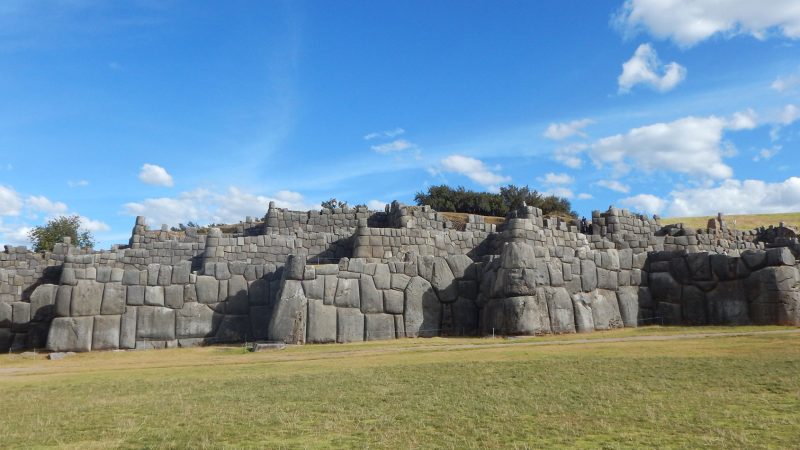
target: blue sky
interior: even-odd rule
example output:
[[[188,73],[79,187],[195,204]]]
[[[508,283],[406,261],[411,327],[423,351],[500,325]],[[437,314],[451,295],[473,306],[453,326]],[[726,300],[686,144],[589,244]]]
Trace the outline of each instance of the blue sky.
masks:
[[[800,8],[795,0],[772,0],[769,9],[747,0],[517,1],[336,1],[228,1],[47,1],[5,0],[0,11],[0,243],[25,244],[27,230],[59,214],[80,214],[102,247],[126,242],[137,214],[146,216],[150,224],[233,222],[264,214],[269,200],[293,209],[309,209],[332,197],[376,207],[395,199],[411,204],[415,193],[440,183],[488,191],[510,183],[568,197],[582,216],[612,204],[661,216],[800,211],[797,147],[800,110]]]

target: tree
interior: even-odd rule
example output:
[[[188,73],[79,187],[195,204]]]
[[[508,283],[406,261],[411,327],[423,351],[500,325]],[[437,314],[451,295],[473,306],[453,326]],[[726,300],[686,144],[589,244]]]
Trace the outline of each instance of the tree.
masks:
[[[86,230],[81,230],[81,218],[77,215],[63,216],[49,220],[46,225],[33,228],[28,234],[28,236],[34,247],[34,251],[38,252],[43,251],[52,251],[56,243],[61,242],[64,237],[70,237],[73,245],[83,248],[92,248],[95,244],[94,239],[91,233]]]
[[[435,211],[448,212],[456,212],[503,217],[510,211],[516,210],[524,204],[542,209],[545,215],[555,215],[577,217],[571,209],[570,202],[566,199],[554,196],[544,196],[535,190],[531,190],[528,186],[519,187],[512,185],[501,187],[499,193],[495,193],[468,191],[463,187],[452,188],[446,185],[430,186],[427,192],[418,192],[415,197],[417,205],[430,205]]]

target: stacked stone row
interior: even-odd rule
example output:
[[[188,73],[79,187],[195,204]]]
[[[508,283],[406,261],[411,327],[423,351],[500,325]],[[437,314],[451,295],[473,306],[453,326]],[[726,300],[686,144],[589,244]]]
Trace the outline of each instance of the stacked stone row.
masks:
[[[394,258],[401,258],[406,254],[417,254],[427,256],[443,256],[469,253],[480,246],[489,237],[490,233],[476,230],[466,231],[458,231],[453,229],[431,230],[416,228],[373,228],[362,226],[357,230],[353,248],[353,256],[357,258],[389,259]]]
[[[198,345],[211,342],[239,342],[255,338],[265,339],[272,306],[279,284],[276,265],[229,264],[224,262],[206,263],[202,276],[192,272],[189,261],[176,265],[151,264],[146,269],[98,267],[65,267],[59,285],[42,285],[35,292],[35,296],[48,305],[53,316],[47,343],[48,348],[55,351],[75,351],[159,348]]]
[[[651,310],[664,324],[713,325],[779,324],[784,325],[800,325],[800,276],[795,255],[790,248],[781,247],[764,250],[745,250],[738,256],[680,251],[655,252],[649,256],[649,283],[652,302],[640,301],[640,308]]]
[[[344,259],[337,265],[306,265],[304,258],[291,258],[285,269],[283,284],[269,328],[270,338],[291,343],[308,343],[347,342],[449,334],[475,334],[477,330],[478,311],[475,301],[478,292],[477,271],[471,259],[463,254],[445,257],[415,256],[407,261],[372,263],[360,258]]]

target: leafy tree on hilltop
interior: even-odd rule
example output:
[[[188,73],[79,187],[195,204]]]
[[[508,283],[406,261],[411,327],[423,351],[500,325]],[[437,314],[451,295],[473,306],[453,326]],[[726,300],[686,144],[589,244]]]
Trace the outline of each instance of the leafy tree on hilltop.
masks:
[[[348,206],[348,203],[345,201],[339,201],[335,198],[331,198],[331,199],[322,202],[321,205],[322,208],[332,209],[337,208],[344,208]]]
[[[505,216],[510,211],[515,210],[525,204],[542,209],[544,214],[548,215],[577,216],[571,209],[571,204],[567,199],[554,196],[544,196],[535,190],[531,190],[528,186],[519,187],[512,185],[501,187],[499,193],[477,192],[468,190],[460,186],[454,189],[446,185],[430,186],[427,192],[418,192],[415,197],[417,205],[429,205],[435,210],[443,212],[456,212],[476,214],[491,216]]]
[[[81,218],[77,215],[63,216],[49,220],[46,225],[33,228],[28,234],[29,239],[33,243],[34,251],[52,251],[56,243],[60,242],[65,237],[70,237],[73,245],[83,248],[92,248],[95,244],[94,239],[91,233],[86,230],[81,230]]]

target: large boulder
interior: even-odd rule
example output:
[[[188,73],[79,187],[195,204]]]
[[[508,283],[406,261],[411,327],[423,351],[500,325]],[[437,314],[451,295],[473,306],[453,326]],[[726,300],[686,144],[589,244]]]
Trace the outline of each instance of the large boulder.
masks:
[[[639,286],[622,286],[617,292],[620,315],[624,326],[627,327],[637,327],[639,322]]]
[[[175,339],[175,311],[169,308],[157,306],[139,306],[137,316],[137,340],[171,340]]]
[[[294,280],[285,280],[282,287],[274,308],[270,322],[268,335],[270,340],[281,341],[288,343],[303,343],[306,335],[307,307],[307,301],[300,281]]]
[[[355,308],[337,308],[337,342],[341,343],[354,342],[359,342],[364,340],[364,314],[359,310]]]
[[[537,289],[537,297],[544,298],[547,304],[547,309],[549,314],[551,331],[554,333],[575,333],[574,310],[572,300],[565,287],[550,287],[544,286]]]
[[[176,311],[176,335],[178,339],[193,338],[201,338],[214,336],[219,320],[212,309],[205,304],[194,302],[184,303],[182,308]]]
[[[430,283],[422,277],[413,277],[405,289],[404,318],[406,332],[406,336],[411,337],[430,337],[438,335],[439,330],[441,326],[441,304]]]
[[[551,333],[550,320],[546,300],[535,295],[531,296],[510,297],[503,300],[504,306],[504,319],[503,330],[504,334],[513,335],[535,335]]]
[[[104,284],[91,280],[79,280],[72,290],[71,311],[71,316],[91,316],[100,315],[103,296]]]
[[[616,292],[608,290],[598,289],[593,293],[595,297],[592,303],[592,311],[594,326],[596,330],[604,330],[624,327],[619,308]]]
[[[99,315],[94,317],[92,337],[92,350],[105,350],[118,349],[120,342],[120,331],[121,315]]]
[[[312,343],[324,343],[335,342],[337,337],[337,307],[330,305],[325,305],[322,300],[308,300],[307,342]]]
[[[47,346],[48,350],[55,352],[62,352],[66,351],[83,352],[91,350],[92,340],[92,334],[94,322],[94,317],[90,316],[82,317],[63,317],[55,318],[51,323],[50,330],[48,335]]]

